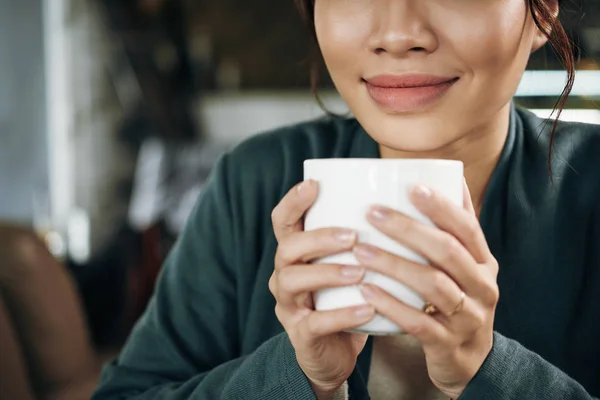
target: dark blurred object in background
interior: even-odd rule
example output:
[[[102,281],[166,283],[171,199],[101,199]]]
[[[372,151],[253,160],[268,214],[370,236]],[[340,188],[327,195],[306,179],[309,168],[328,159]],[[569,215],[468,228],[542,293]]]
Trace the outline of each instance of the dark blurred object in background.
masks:
[[[63,400],[75,400],[89,398],[96,384],[104,357],[102,350],[93,345],[76,287],[64,264],[52,256],[41,239],[32,230],[0,222],[0,398],[10,400],[58,399]],[[111,294],[105,285],[105,296]]]
[[[133,99],[121,99],[121,104],[129,105],[123,110],[125,114],[120,136],[137,147],[147,135],[158,135],[165,138],[179,140],[197,140],[199,136],[193,113],[193,103],[198,87],[189,54],[187,28],[183,3],[179,0],[101,0],[102,8],[105,12],[106,22],[112,37],[119,45],[120,51],[114,62],[112,73],[116,92],[124,97],[130,95],[118,85],[128,81],[128,85],[138,88]]]

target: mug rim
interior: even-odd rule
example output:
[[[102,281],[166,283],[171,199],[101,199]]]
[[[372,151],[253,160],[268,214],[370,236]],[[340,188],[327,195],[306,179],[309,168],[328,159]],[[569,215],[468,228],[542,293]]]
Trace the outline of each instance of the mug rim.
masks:
[[[459,160],[439,159],[418,158],[398,159],[365,158],[316,158],[312,159],[308,159],[304,160],[304,164],[316,164],[320,163],[325,164],[342,164],[346,163],[367,164],[430,164],[463,165],[463,162]]]

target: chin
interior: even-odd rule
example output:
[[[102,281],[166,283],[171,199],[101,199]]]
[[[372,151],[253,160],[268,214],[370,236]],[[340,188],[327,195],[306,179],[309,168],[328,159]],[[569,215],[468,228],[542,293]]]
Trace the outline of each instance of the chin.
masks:
[[[448,119],[435,112],[427,112],[409,115],[391,115],[379,110],[367,110],[363,113],[359,112],[354,114],[367,133],[379,144],[394,150],[404,152],[427,153],[442,149],[459,139],[461,135],[460,122],[460,118]]]

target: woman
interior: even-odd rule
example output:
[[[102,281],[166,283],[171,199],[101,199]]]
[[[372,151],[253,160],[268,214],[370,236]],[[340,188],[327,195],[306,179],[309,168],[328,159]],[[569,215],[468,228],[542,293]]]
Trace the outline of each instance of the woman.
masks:
[[[600,135],[599,126],[559,123],[552,127],[511,102],[530,54],[551,40],[572,73],[572,57],[557,17],[559,6],[556,0],[319,0],[298,2],[311,24],[331,77],[356,119],[336,118],[292,126],[252,138],[221,159],[183,234],[167,262],[153,300],[118,359],[107,367],[94,399],[344,399],[546,399],[589,399],[600,396]],[[443,158],[463,160],[469,192],[463,208],[454,207],[426,187],[415,187],[411,195],[416,206],[437,224],[430,229],[390,210],[375,207],[367,217],[377,229],[428,258],[433,266],[416,265],[356,242],[356,234],[336,229],[302,233],[302,218],[319,191],[314,181],[301,183],[303,159],[328,157]],[[368,306],[325,312],[314,312],[308,299],[316,289],[359,283],[366,270],[379,271],[407,284],[435,306],[432,313],[410,308],[373,287],[362,286]],[[377,311],[393,320],[410,335],[372,338],[341,332],[369,321]],[[352,249],[363,265],[354,268],[308,264],[311,259]]]

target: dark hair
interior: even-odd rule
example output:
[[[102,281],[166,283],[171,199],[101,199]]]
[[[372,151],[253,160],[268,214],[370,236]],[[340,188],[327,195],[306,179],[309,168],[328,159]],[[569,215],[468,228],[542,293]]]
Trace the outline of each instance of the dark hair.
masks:
[[[572,44],[559,19],[554,15],[553,10],[549,4],[549,0],[527,0],[530,12],[537,27],[547,38],[549,43],[568,74],[568,78],[562,92],[553,109],[553,114],[556,113],[556,118],[551,132],[550,145],[550,152],[552,152],[554,141],[554,135],[557,128],[558,121],[573,86],[575,75],[575,59]],[[295,0],[296,5],[303,19],[308,26],[311,34],[316,42],[316,35],[314,23],[314,4],[315,0]],[[318,97],[319,67],[314,61],[311,66],[311,89],[313,93],[317,97],[317,101],[322,105],[320,98]],[[560,7],[565,0],[558,0]]]

